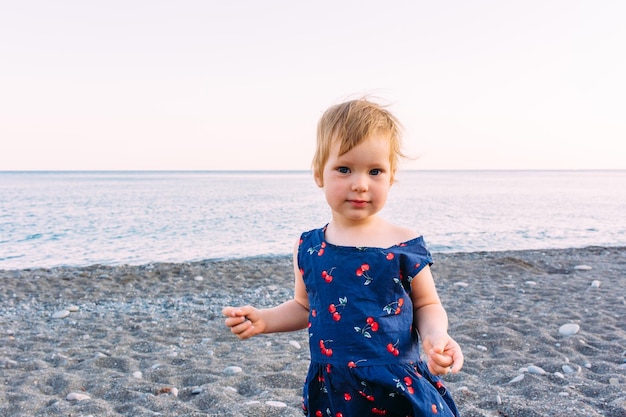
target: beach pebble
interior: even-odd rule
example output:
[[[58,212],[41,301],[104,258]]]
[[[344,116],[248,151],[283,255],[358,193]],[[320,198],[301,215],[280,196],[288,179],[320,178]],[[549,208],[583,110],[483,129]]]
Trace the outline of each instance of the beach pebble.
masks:
[[[52,318],[56,319],[60,319],[65,318],[70,315],[70,311],[66,310],[61,310],[52,314]]]
[[[489,349],[485,346],[481,345],[477,345],[476,348],[481,351],[486,351]]]
[[[575,368],[572,366],[568,365],[564,365],[563,364],[562,369],[565,374],[572,374],[580,372],[581,368],[575,365],[577,367]]]
[[[193,389],[192,388],[191,394],[193,395],[197,395],[201,393],[202,393],[202,388],[198,387],[197,387]]]
[[[229,375],[234,375],[242,372],[242,368],[238,366],[227,366],[223,371],[224,374]]]
[[[546,371],[540,367],[534,365],[530,365],[527,369],[530,374],[541,375],[545,375],[546,373]]]
[[[283,408],[287,406],[286,403],[278,401],[266,401],[265,404],[269,406]]]
[[[293,346],[296,349],[301,349],[301,347],[300,343],[294,340],[290,340],[289,343],[289,345]]]
[[[619,379],[614,377],[610,378],[609,379],[609,384],[612,385],[619,385]]]
[[[133,372],[132,376],[137,379],[142,379],[143,377],[142,372],[140,371],[137,371]]]
[[[66,400],[71,401],[80,401],[92,399],[89,395],[82,393],[72,392],[66,396]]]
[[[537,282],[536,281],[528,280],[530,281],[525,281],[525,285],[529,286],[533,286],[537,285]]]
[[[510,384],[518,382],[523,380],[524,378],[524,374],[520,374],[508,382]]]
[[[599,288],[601,284],[602,283],[598,280],[593,280],[591,284],[591,287],[594,288]]]
[[[18,364],[19,363],[15,361],[7,358],[0,358],[0,368],[9,368],[16,367]]]
[[[195,281],[200,282],[204,280],[205,279],[201,276],[198,276],[194,277],[194,279]]]
[[[574,267],[574,270],[587,271],[592,269],[592,267],[587,265],[583,265],[585,264],[581,265],[578,265]]]
[[[562,325],[559,329],[559,332],[561,335],[568,336],[576,334],[580,330],[580,326],[578,324],[572,323]]]
[[[454,285],[458,287],[462,287],[463,288],[468,287],[469,284],[467,282],[459,281],[460,282],[455,282]]]
[[[66,309],[70,312],[75,312],[79,311],[79,307],[75,305],[71,305],[73,306],[70,306]]]

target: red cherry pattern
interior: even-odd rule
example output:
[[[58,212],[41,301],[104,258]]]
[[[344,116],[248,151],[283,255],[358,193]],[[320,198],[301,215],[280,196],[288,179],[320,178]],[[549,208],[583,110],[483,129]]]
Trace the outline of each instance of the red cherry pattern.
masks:
[[[324,254],[325,246],[326,248],[326,243],[324,242],[322,242],[320,246],[320,249],[318,251],[318,256],[322,256]]]
[[[333,352],[332,348],[330,348],[326,347],[326,343],[328,343],[332,342],[332,340],[328,340],[324,341],[325,340],[320,340],[319,345],[321,353],[326,356],[331,357],[333,353]]]
[[[373,280],[371,276],[366,272],[370,270],[370,265],[366,263],[364,263],[358,268],[357,268],[355,272],[356,276],[365,278],[364,286],[365,285],[369,285]]]
[[[331,303],[328,307],[328,312],[331,314],[334,321],[340,321],[341,319],[341,311],[346,307],[347,303],[347,297],[340,297],[339,300],[339,304],[337,304]]]
[[[310,254],[317,253],[318,256],[323,256],[326,246],[327,246],[325,242],[322,242],[321,244],[314,247],[312,247],[308,248],[307,252]],[[300,244],[302,243],[302,240],[301,239]]]
[[[405,391],[411,395],[415,393],[415,391],[413,387],[412,388],[413,381],[411,377],[409,376],[405,376],[402,381],[398,380],[394,380],[396,381],[396,387],[401,390]]]
[[[315,417],[323,417],[324,415],[322,411],[320,410],[316,410],[315,415]],[[344,414],[341,412],[336,412],[334,416],[335,417],[344,417]],[[331,414],[330,410],[327,409],[326,411],[326,415],[329,416],[331,416]]]
[[[361,362],[365,362],[368,360],[364,359],[360,359],[355,362],[356,361],[352,361],[348,362],[348,368],[356,368],[359,363]]]
[[[371,333],[368,331],[377,332],[379,329],[379,324],[375,320],[373,317],[369,317],[366,319],[366,323],[364,327],[355,326],[354,329],[355,331],[360,333],[364,336],[368,338],[372,337]]]
[[[389,343],[386,345],[386,349],[387,351],[395,356],[399,356],[400,353],[396,346],[398,346],[397,345],[399,341],[398,340],[395,344],[393,343]]]
[[[404,298],[400,298],[396,301],[388,304],[382,309],[389,315],[393,314],[397,315],[401,313],[401,309],[404,304]]]
[[[376,401],[375,400],[374,396],[366,393],[365,391],[361,390],[357,392],[369,401],[374,402],[372,401]]]
[[[332,274],[335,268],[334,266],[327,271],[326,270],[322,271],[321,275],[325,282],[327,283],[331,283],[333,279],[333,278]]]

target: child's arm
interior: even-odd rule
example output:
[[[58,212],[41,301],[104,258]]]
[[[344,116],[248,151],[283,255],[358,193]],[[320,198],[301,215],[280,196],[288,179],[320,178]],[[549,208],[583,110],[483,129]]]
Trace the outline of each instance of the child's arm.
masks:
[[[283,303],[275,307],[266,309],[257,309],[251,306],[235,307],[226,307],[221,311],[226,317],[225,322],[226,326],[231,328],[231,332],[243,340],[262,333],[286,332],[290,331],[299,330],[307,327],[308,323],[309,304],[304,282],[298,267],[297,260],[297,246],[295,247],[293,259],[295,280],[294,287],[294,298]]]
[[[414,323],[422,340],[422,347],[428,358],[428,367],[433,374],[445,374],[449,372],[457,373],[463,365],[463,355],[460,347],[457,342],[448,335],[448,320],[446,312],[442,305],[436,290],[430,267],[426,267],[413,278],[411,295],[414,311]]]

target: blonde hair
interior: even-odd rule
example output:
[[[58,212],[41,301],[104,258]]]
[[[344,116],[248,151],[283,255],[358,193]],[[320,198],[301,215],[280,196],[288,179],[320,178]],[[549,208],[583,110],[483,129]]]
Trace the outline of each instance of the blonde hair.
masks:
[[[404,156],[401,150],[401,125],[394,115],[379,104],[370,101],[365,98],[339,103],[327,109],[318,122],[317,131],[317,142],[316,151],[312,162],[312,166],[315,177],[319,179],[321,187],[323,183],[323,172],[325,164],[328,160],[331,147],[334,141],[339,141],[339,155],[343,155],[374,134],[388,135],[390,143],[390,157],[391,181],[393,182],[399,159]]]

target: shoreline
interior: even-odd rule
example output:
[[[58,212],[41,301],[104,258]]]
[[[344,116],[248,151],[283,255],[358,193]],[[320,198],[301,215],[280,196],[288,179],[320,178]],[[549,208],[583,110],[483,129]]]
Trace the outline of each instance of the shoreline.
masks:
[[[36,268],[0,271],[0,416],[65,416],[70,415],[117,416],[300,416],[300,390],[308,365],[309,354],[306,331],[260,336],[242,343],[223,326],[222,306],[250,303],[258,307],[270,307],[293,296],[292,255],[136,265]],[[433,275],[449,317],[451,334],[462,346],[467,360],[461,373],[444,377],[463,416],[624,416],[626,408],[626,304],[626,247],[592,247],[580,248],[483,252],[434,253]],[[566,323],[580,326],[577,333],[565,336],[558,331]]]
[[[155,267],[162,265],[170,266],[177,265],[188,265],[209,264],[225,262],[240,262],[253,261],[256,259],[273,259],[288,258],[291,262],[292,256],[291,252],[290,254],[264,254],[236,257],[220,257],[197,260],[165,261],[152,261],[133,263],[97,263],[82,265],[35,266],[20,268],[2,268],[0,263],[0,274],[7,273],[14,273],[20,271],[30,272],[41,271],[79,270],[97,268],[137,268],[150,266]],[[600,249],[626,251],[626,246],[619,244],[614,246],[604,245],[591,245],[556,248],[549,247],[543,248],[521,249],[481,250],[469,251],[431,251],[436,264],[439,257],[492,254],[507,253],[542,252],[553,251],[572,251]]]

